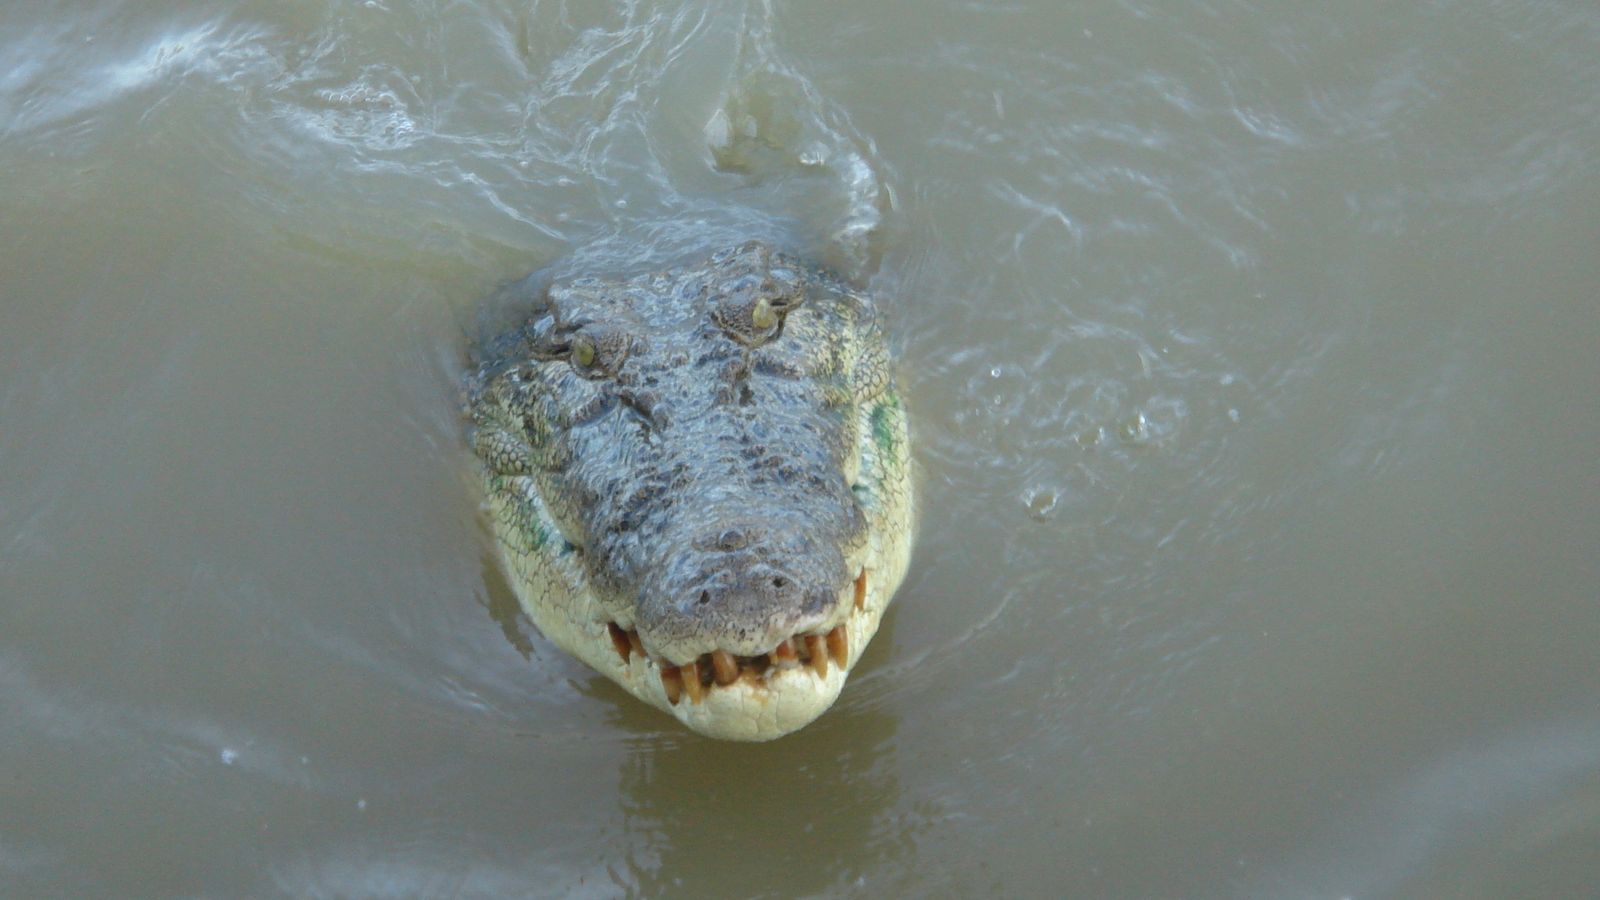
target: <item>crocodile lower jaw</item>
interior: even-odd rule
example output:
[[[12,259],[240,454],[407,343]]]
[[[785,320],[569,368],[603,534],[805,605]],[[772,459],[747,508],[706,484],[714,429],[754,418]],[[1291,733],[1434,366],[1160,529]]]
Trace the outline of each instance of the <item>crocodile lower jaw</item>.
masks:
[[[903,564],[886,571],[863,569],[856,582],[855,600],[845,618],[824,634],[798,635],[759,657],[731,658],[737,671],[730,673],[725,659],[720,674],[713,653],[681,666],[649,653],[636,633],[626,631],[602,617],[578,627],[570,620],[546,621],[533,605],[525,604],[538,626],[554,643],[610,678],[635,697],[665,711],[699,733],[715,738],[764,742],[792,732],[815,720],[836,701],[861,653],[877,631],[884,612],[905,571]]]

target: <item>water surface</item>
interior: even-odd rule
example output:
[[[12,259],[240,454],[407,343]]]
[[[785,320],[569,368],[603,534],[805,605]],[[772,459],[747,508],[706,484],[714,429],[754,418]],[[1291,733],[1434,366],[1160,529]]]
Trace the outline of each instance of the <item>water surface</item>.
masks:
[[[1583,896],[1600,880],[1600,53],[1600,12],[1574,2],[1355,3],[889,2],[84,2],[0,11],[0,893],[19,896],[985,895],[1351,897]],[[835,710],[801,733],[766,746],[721,745],[689,734],[552,648],[513,607],[478,516],[457,398],[467,338],[511,314],[483,300],[528,271],[639,272],[755,234],[816,257],[884,296],[917,443],[922,528],[911,578]]]

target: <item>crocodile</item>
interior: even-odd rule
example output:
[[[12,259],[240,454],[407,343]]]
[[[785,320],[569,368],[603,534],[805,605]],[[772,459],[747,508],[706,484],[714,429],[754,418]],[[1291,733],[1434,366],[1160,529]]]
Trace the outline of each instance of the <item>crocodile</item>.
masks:
[[[505,574],[528,617],[550,641],[694,731],[716,738],[761,741],[790,733],[813,721],[835,701],[906,574],[912,543],[913,505],[907,421],[873,298],[826,271],[755,241],[720,250],[697,264],[626,278],[581,277],[528,291],[532,309],[522,324],[479,346],[467,389],[470,441],[479,462],[485,507]]]

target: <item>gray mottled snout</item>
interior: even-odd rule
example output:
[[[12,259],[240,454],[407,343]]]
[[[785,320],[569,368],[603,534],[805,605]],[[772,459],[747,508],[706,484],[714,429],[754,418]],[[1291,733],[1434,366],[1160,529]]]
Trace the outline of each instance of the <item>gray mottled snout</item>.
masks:
[[[641,591],[636,623],[640,633],[677,648],[685,660],[718,649],[741,655],[758,655],[794,634],[814,630],[838,615],[841,595],[850,582],[844,557],[837,547],[819,542],[808,535],[752,522],[717,522],[680,546],[691,548],[661,566]]]

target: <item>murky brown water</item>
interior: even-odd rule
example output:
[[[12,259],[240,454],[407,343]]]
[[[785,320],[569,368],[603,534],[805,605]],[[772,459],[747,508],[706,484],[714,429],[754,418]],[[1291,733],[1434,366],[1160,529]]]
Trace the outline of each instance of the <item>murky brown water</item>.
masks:
[[[1126,897],[1585,897],[1600,889],[1600,12],[1583,2],[1327,3],[707,3],[83,2],[0,9],[0,893],[7,896],[1054,895]],[[840,705],[807,731],[767,746],[724,745],[694,737],[550,648],[510,606],[478,520],[455,398],[463,345],[496,285],[564,257],[572,268],[632,270],[752,232],[778,238],[868,281],[887,297],[918,441],[923,526],[912,577]]]

